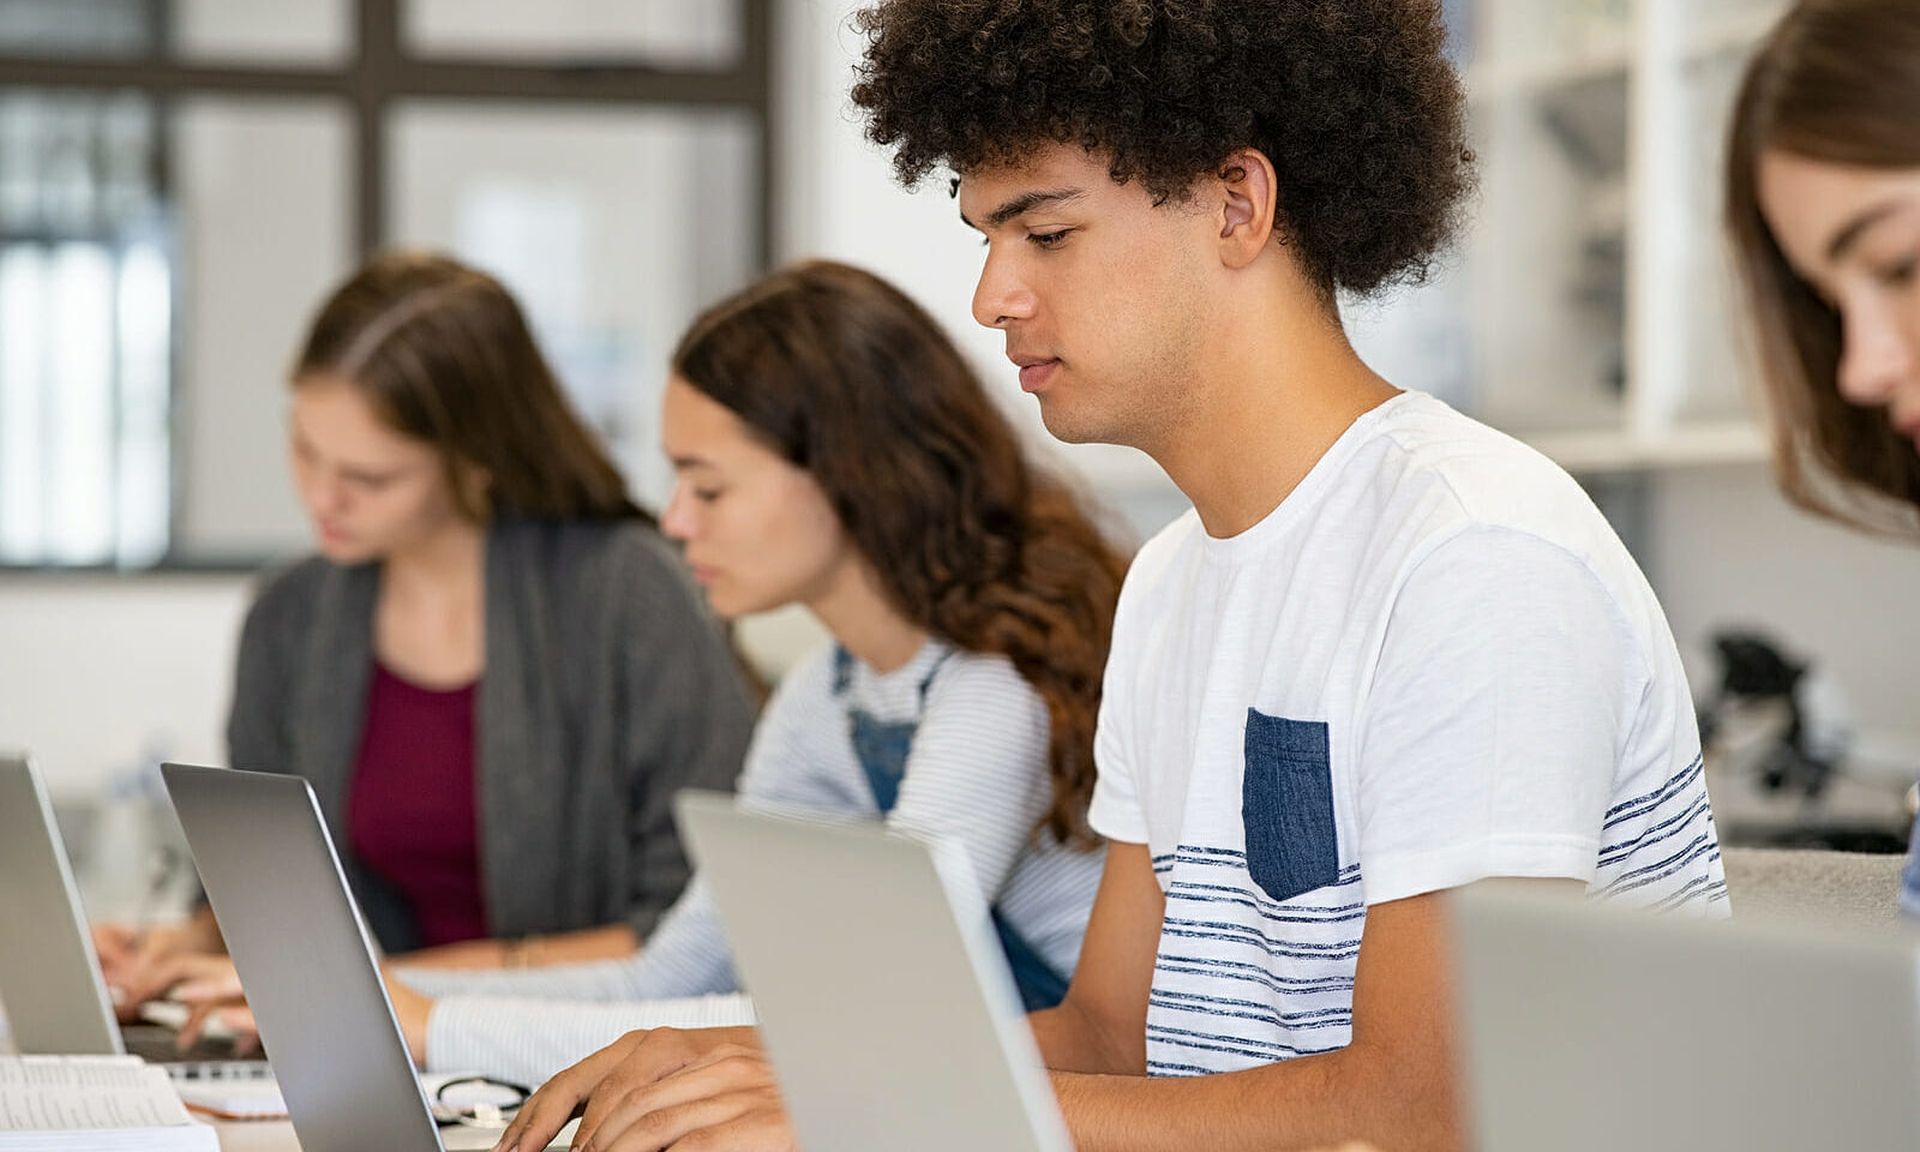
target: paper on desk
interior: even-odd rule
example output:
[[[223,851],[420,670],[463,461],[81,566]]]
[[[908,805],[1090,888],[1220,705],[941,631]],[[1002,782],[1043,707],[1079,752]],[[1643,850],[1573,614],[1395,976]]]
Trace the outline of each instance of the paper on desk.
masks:
[[[0,1130],[70,1131],[87,1129],[154,1128],[193,1123],[164,1071],[133,1057],[89,1057],[27,1056],[0,1060]]]
[[[275,1080],[269,1076],[251,1080],[229,1079],[215,1079],[180,1081],[175,1085],[182,1100],[188,1107],[222,1120],[270,1120],[285,1119],[288,1115],[284,1099]]]

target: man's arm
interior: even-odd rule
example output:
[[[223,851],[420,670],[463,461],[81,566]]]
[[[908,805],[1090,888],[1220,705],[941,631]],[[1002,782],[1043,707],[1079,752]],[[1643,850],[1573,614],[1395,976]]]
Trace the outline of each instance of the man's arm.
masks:
[[[1145,991],[1134,1019],[1139,1025],[1129,1076],[1056,1072],[1053,1080],[1077,1148],[1084,1152],[1128,1152],[1202,1147],[1220,1152],[1316,1148],[1359,1139],[1387,1149],[1459,1149],[1464,1142],[1456,1083],[1450,952],[1442,895],[1436,892],[1369,908],[1354,980],[1352,1043],[1340,1051],[1295,1059],[1240,1072],[1192,1078],[1143,1078]],[[1147,979],[1157,942],[1158,918],[1148,944]],[[1066,1032],[1077,1041],[1086,1031],[1080,1026]]]
[[[1063,1071],[1145,1076],[1145,1020],[1164,910],[1164,897],[1153,871],[1147,845],[1111,842],[1076,970],[1061,1005],[1028,1016],[1047,1067]]]

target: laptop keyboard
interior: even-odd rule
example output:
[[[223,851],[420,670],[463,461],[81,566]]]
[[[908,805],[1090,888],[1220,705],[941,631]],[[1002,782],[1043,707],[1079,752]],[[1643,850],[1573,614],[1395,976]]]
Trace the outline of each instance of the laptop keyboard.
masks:
[[[236,1057],[231,1040],[222,1039],[212,1040],[202,1039],[184,1052],[177,1047],[175,1030],[157,1025],[132,1024],[121,1027],[123,1043],[128,1054],[138,1056],[150,1063],[169,1067],[170,1074],[175,1066],[233,1067],[237,1070],[252,1067],[266,1069],[265,1057],[258,1054],[248,1057]]]

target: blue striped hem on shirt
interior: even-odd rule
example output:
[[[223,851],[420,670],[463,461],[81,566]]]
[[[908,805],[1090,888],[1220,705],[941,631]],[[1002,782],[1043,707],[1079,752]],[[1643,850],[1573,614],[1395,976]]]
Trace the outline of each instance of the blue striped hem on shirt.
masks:
[[[1340,905],[1299,907],[1292,901],[1285,902],[1275,901],[1256,888],[1245,885],[1205,884],[1180,879],[1169,884],[1169,894],[1176,890],[1189,891],[1196,893],[1212,893],[1229,894],[1248,899],[1261,909],[1269,908],[1290,913],[1309,911],[1328,913],[1340,913],[1365,910],[1365,901],[1352,902]],[[1357,881],[1361,878],[1357,875],[1350,880],[1327,888],[1311,890],[1315,892],[1330,891],[1332,887],[1342,887]]]
[[[1351,1010],[1347,1008],[1328,1008],[1292,1013],[1282,1013],[1271,1007],[1252,1002],[1169,992],[1155,992],[1150,997],[1150,1005],[1166,1010],[1216,1017],[1244,1019],[1284,1028],[1290,1031],[1305,1031],[1331,1027],[1345,1027],[1351,1024]]]
[[[1363,920],[1365,916],[1365,904],[1352,904],[1326,909],[1311,907],[1292,908],[1284,912],[1270,910],[1245,893],[1230,895],[1197,894],[1182,890],[1193,886],[1176,882],[1166,893],[1169,903],[1176,901],[1205,905],[1221,905],[1246,908],[1268,922],[1284,924],[1337,924]]]
[[[1270,1062],[1299,1056],[1312,1055],[1339,1050],[1344,1044],[1318,1048],[1310,1048],[1240,1037],[1222,1037],[1211,1034],[1150,1023],[1147,1028],[1148,1041],[1190,1050],[1220,1052]]]
[[[1708,855],[1710,862],[1720,859],[1717,841],[1710,826],[1707,831],[1698,836],[1678,852],[1660,861],[1624,874],[1608,885],[1600,894],[1609,897],[1618,896],[1641,889],[1664,880],[1684,870],[1702,857]]]
[[[1680,888],[1650,906],[1652,911],[1670,911],[1694,902],[1709,903],[1717,899],[1726,899],[1726,881],[1703,874],[1693,878]]]
[[[1185,956],[1171,956],[1163,954],[1157,960],[1155,970],[1173,975],[1194,976],[1212,980],[1231,981],[1262,986],[1279,995],[1306,996],[1338,992],[1352,992],[1353,978],[1351,974],[1309,978],[1277,976],[1265,967],[1244,962]]]
[[[1150,1059],[1147,1063],[1148,1075],[1171,1075],[1184,1076],[1213,1074],[1218,1070],[1197,1066]]]
[[[1262,948],[1271,956],[1285,956],[1298,959],[1343,959],[1357,955],[1360,940],[1354,939],[1321,944],[1301,941],[1276,941],[1250,928],[1216,922],[1167,919],[1163,921],[1162,938],[1213,940]]]

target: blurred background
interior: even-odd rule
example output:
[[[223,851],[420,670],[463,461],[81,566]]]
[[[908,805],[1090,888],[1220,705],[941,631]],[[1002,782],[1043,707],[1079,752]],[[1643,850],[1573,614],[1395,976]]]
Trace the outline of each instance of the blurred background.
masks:
[[[367,250],[392,243],[444,248],[497,274],[523,299],[568,389],[612,445],[640,500],[658,506],[670,479],[657,445],[656,402],[670,345],[701,306],[778,262],[815,255],[854,261],[895,280],[944,321],[1041,450],[1076,472],[1136,543],[1186,506],[1149,460],[1124,448],[1061,448],[1046,438],[993,334],[972,324],[967,307],[982,253],[940,181],[903,192],[845,100],[861,41],[841,0],[0,0],[0,744],[32,748],[55,789],[101,905],[137,904],[159,758],[219,763],[236,632],[258,569],[303,552],[307,535],[284,465],[285,369],[312,308]],[[1357,344],[1377,369],[1536,444],[1583,480],[1639,558],[1672,619],[1711,738],[1715,801],[1724,840],[1901,847],[1920,759],[1918,550],[1847,533],[1789,509],[1773,489],[1717,222],[1723,125],[1741,65],[1782,5],[1770,0],[1448,0],[1453,52],[1469,90],[1482,181],[1471,228],[1429,284],[1345,308]],[[788,615],[750,622],[742,639],[774,677],[818,636]]]

